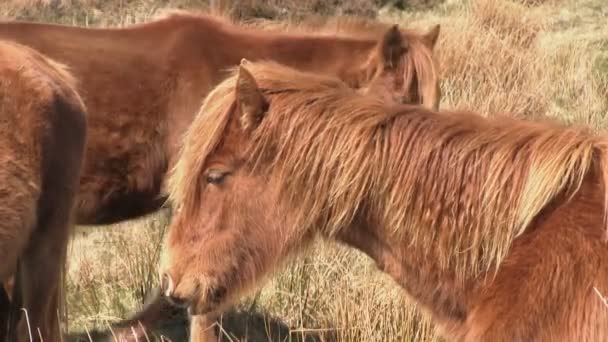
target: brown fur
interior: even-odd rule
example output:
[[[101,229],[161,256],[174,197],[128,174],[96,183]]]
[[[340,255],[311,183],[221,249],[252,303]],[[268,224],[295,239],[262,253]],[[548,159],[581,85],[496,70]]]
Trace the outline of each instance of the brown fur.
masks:
[[[184,148],[170,181],[171,197],[177,206],[166,242],[161,263],[165,293],[172,301],[189,305],[194,313],[218,312],[256,284],[292,252],[304,248],[315,234],[342,241],[367,253],[429,313],[450,341],[603,341],[608,338],[608,309],[594,291],[608,292],[606,229],[607,139],[580,128],[568,128],[545,122],[528,122],[505,118],[488,119],[471,113],[430,111],[418,106],[395,106],[357,93],[335,78],[306,73],[272,63],[247,63],[210,93],[185,138]]]
[[[89,110],[89,136],[86,154],[87,158],[80,184],[77,221],[81,224],[109,223],[130,218],[156,210],[165,200],[162,189],[164,176],[176,157],[183,133],[192,120],[207,92],[226,76],[226,69],[238,64],[243,57],[251,60],[270,59],[299,68],[338,76],[356,88],[405,101],[421,102],[435,108],[439,102],[437,63],[432,52],[439,30],[438,26],[425,35],[403,29],[396,39],[389,35],[392,26],[385,25],[381,33],[368,34],[358,38],[347,35],[314,34],[298,32],[280,33],[239,26],[211,16],[180,13],[151,22],[124,28],[94,29],[30,23],[0,23],[0,38],[13,40],[32,47],[69,66],[81,83],[78,90]]]
[[[84,152],[86,129],[85,107],[75,90],[77,84],[65,67],[24,46],[8,42],[0,42],[0,217],[0,280],[5,281],[15,272],[15,265],[19,264],[17,288],[22,297],[23,308],[27,313],[27,319],[22,315],[16,337],[12,331],[9,341],[29,341],[28,325],[34,340],[59,341],[61,329],[59,319],[63,314],[63,274],[69,234],[70,216],[75,200],[76,190]],[[1,310],[5,312],[9,310],[5,305]],[[6,327],[6,322],[2,322],[2,327]]]

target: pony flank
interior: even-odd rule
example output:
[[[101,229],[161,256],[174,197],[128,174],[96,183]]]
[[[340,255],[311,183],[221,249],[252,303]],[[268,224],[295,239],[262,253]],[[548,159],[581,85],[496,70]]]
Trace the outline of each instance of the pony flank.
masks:
[[[314,34],[294,29],[280,33],[236,25],[213,16],[182,13],[174,13],[161,19],[124,28],[86,28],[30,23],[0,23],[0,37],[27,45],[69,66],[80,81],[79,90],[89,110],[90,125],[85,164],[80,184],[77,221],[81,224],[102,224],[133,218],[156,210],[165,202],[164,181],[167,170],[174,164],[184,134],[206,94],[226,76],[225,70],[238,64],[241,58],[274,60],[298,68],[338,76],[351,86],[365,92],[380,95],[391,101],[421,103],[430,107],[438,107],[440,96],[437,62],[432,51],[439,35],[439,25],[425,33],[402,30],[390,25],[376,25],[372,33],[354,35],[342,32],[335,34]]]
[[[170,180],[171,197],[178,209],[168,234],[161,263],[166,296],[174,302],[188,303],[195,314],[219,310],[264,277],[293,251],[304,248],[315,233],[344,242],[367,253],[434,317],[447,337],[456,340],[518,341],[523,340],[602,340],[608,337],[608,310],[591,290],[596,286],[608,292],[608,269],[603,261],[608,255],[604,239],[606,235],[606,140],[582,128],[566,128],[556,124],[501,118],[488,119],[468,112],[433,112],[417,106],[391,105],[371,96],[362,96],[338,79],[302,72],[270,62],[244,63],[211,93],[187,133],[183,150]]]
[[[17,275],[10,295],[2,288],[0,292],[0,339],[11,341],[61,341],[61,328],[59,318],[64,316],[64,271],[72,209],[74,205],[78,179],[83,158],[86,135],[85,107],[75,90],[76,82],[65,66],[53,61],[31,49],[15,43],[0,41],[0,281],[7,281],[11,276]],[[22,314],[21,309],[27,312],[27,320]]]

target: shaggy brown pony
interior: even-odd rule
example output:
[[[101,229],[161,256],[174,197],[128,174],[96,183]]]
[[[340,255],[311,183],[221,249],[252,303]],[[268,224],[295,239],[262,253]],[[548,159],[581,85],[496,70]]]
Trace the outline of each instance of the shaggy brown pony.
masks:
[[[608,337],[608,309],[596,292],[608,294],[608,247],[606,243],[606,184],[608,177],[607,140],[583,129],[504,118],[487,118],[464,112],[437,112],[410,105],[389,105],[373,97],[360,95],[335,78],[305,73],[275,63],[243,63],[237,72],[211,92],[186,135],[183,151],[170,180],[171,199],[177,204],[160,263],[164,293],[174,302],[188,307],[195,316],[219,311],[255,286],[292,252],[305,248],[316,234],[345,243],[366,253],[416,301],[430,313],[445,336],[451,341],[606,341]]]
[[[14,274],[17,264],[17,280],[15,290],[23,303],[23,311],[27,314],[11,319],[11,324],[7,323],[7,312],[18,316],[21,311],[19,307],[10,308],[11,302],[6,293],[2,294],[2,305],[0,309],[0,339],[6,338],[10,341],[60,341],[60,319],[63,308],[63,276],[70,224],[86,142],[86,125],[85,108],[75,89],[76,83],[65,67],[24,46],[0,40],[0,281],[4,281]],[[7,337],[7,327],[11,332]]]
[[[181,138],[197,112],[205,95],[226,76],[226,69],[238,65],[241,58],[273,60],[302,69],[338,76],[353,87],[373,92],[375,88],[393,90],[382,94],[392,99],[425,104],[430,107],[437,107],[439,102],[438,67],[432,51],[439,34],[439,25],[424,34],[382,24],[382,35],[375,29],[366,35],[341,34],[279,33],[238,26],[212,16],[177,13],[158,20],[125,28],[86,28],[30,23],[0,23],[0,39],[13,40],[32,47],[46,55],[68,65],[80,82],[79,91],[89,111],[89,136],[78,198],[77,221],[81,224],[103,224],[136,217],[156,210],[164,203],[163,180],[181,145]]]

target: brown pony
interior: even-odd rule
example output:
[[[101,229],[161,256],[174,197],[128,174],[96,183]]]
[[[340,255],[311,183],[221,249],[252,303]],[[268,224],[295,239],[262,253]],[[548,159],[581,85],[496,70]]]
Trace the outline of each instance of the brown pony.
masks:
[[[243,63],[234,74],[210,93],[185,137],[184,148],[170,181],[171,196],[176,208],[161,259],[162,288],[171,301],[189,307],[193,314],[200,315],[220,311],[269,274],[287,255],[308,245],[315,234],[341,241],[370,255],[380,268],[392,276],[415,301],[428,310],[447,339],[456,341],[607,341],[608,337],[608,309],[596,292],[608,294],[608,254],[606,230],[607,139],[578,128],[504,118],[487,119],[471,113],[430,111],[419,106],[386,104],[376,98],[359,94],[335,78],[305,73],[273,63]]]
[[[375,88],[382,89],[385,96],[401,101],[420,103],[435,108],[439,104],[438,69],[432,50],[439,35],[439,25],[424,34],[382,24],[382,34],[377,28],[356,38],[351,34],[330,35],[301,32],[280,33],[239,26],[211,16],[178,13],[158,20],[125,28],[86,28],[30,23],[0,23],[0,39],[13,40],[36,49],[48,56],[68,65],[80,82],[79,91],[89,111],[89,133],[85,163],[79,189],[77,219],[78,224],[103,224],[136,217],[157,210],[167,200],[162,189],[166,173],[176,158],[185,130],[193,119],[205,95],[226,76],[226,69],[238,65],[241,58],[274,60],[297,68],[338,76],[353,87],[373,93]]]
[[[15,291],[23,303],[24,316],[12,319],[9,327],[7,313],[19,315],[20,307],[8,308],[11,304],[7,295],[3,290],[0,310],[0,339],[7,338],[7,327],[10,331],[9,341],[60,341],[60,318],[63,307],[63,269],[65,262],[71,217],[84,153],[86,134],[85,108],[79,96],[75,91],[76,83],[65,67],[24,46],[9,42],[0,42],[0,213],[2,218],[0,224],[0,280],[4,281],[14,274],[17,264],[17,279]],[[15,330],[14,324],[18,319],[18,326]]]

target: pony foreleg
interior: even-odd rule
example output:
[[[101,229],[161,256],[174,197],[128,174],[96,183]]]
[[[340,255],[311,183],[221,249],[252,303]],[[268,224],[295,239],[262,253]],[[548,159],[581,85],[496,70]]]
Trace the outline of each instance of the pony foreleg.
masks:
[[[31,251],[24,260],[23,267],[23,300],[24,312],[19,322],[19,337],[25,341],[30,341],[29,337],[30,335],[33,341],[51,341],[53,342],[61,340],[61,329],[59,319],[62,296],[61,292],[62,288],[61,281],[61,265],[56,265],[60,262],[56,258]],[[49,260],[56,264],[50,266]]]
[[[11,304],[10,299],[6,290],[3,286],[0,290],[0,341],[4,341],[7,337],[10,312],[11,307],[10,304]]]
[[[35,341],[53,342],[61,341],[62,328],[59,317],[63,318],[65,301],[64,284],[64,276],[67,247],[70,231],[70,216],[73,200],[71,196],[66,196],[58,199],[42,213],[38,226],[32,237],[20,264],[22,275],[23,306],[25,310],[18,328],[20,338],[30,341],[29,336]]]

